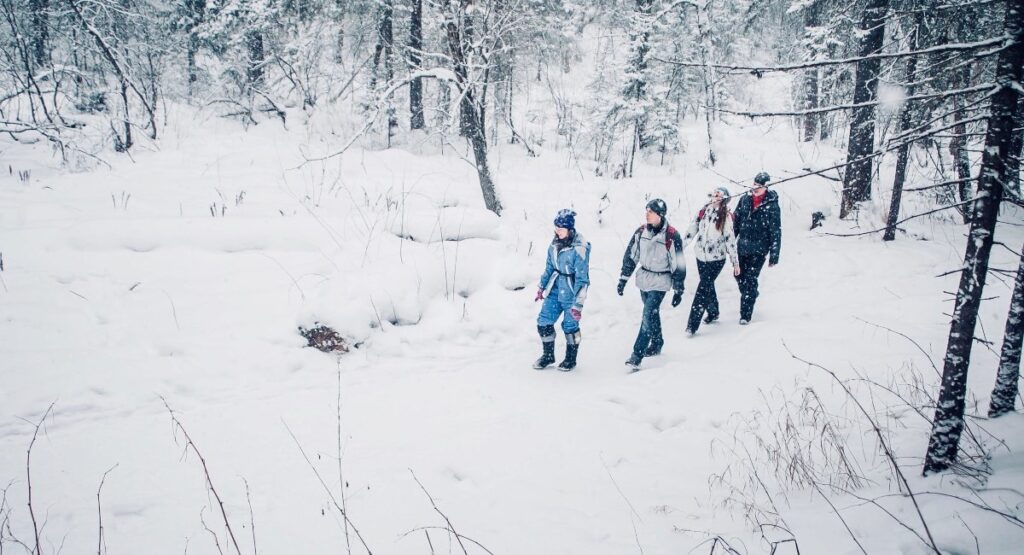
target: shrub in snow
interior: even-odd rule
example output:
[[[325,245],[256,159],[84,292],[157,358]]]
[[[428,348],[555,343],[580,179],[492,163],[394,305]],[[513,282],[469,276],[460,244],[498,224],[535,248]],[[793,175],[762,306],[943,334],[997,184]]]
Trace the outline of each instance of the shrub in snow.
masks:
[[[337,352],[340,353],[348,353],[350,348],[346,340],[333,329],[316,321],[314,327],[308,329],[301,326],[298,327],[299,332],[307,341],[307,347],[313,347],[325,353]]]

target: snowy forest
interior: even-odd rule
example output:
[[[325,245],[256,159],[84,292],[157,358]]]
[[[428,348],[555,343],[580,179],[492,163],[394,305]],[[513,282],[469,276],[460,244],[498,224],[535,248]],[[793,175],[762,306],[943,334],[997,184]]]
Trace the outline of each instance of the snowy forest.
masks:
[[[732,554],[1020,554],[1024,545],[1024,435],[1020,367],[1024,335],[1024,0],[0,0],[0,555],[78,553]]]

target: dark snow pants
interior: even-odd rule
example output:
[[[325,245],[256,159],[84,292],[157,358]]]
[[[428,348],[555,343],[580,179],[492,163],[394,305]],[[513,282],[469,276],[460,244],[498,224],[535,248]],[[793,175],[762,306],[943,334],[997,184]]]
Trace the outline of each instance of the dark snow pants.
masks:
[[[641,291],[641,298],[643,302],[643,315],[640,329],[633,348],[633,353],[636,357],[643,358],[649,346],[654,346],[658,351],[664,345],[660,315],[660,306],[666,294],[664,291]]]
[[[739,255],[740,275],[736,277],[741,296],[740,301],[740,318],[749,321],[751,320],[755,302],[759,294],[758,289],[758,279],[761,272],[766,261],[767,255],[757,255],[749,256]]]
[[[712,320],[716,319],[720,316],[717,294],[715,287],[715,281],[724,267],[726,260],[722,260],[706,262],[697,259],[697,267],[700,280],[694,298],[689,316],[687,329],[693,332],[697,332],[705,311]]]

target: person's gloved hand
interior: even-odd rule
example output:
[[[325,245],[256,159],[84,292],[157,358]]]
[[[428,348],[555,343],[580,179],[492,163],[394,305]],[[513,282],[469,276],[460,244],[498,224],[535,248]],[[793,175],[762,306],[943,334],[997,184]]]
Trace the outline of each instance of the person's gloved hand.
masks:
[[[676,291],[673,296],[671,302],[671,306],[674,307],[678,306],[681,302],[683,293],[682,291]]]
[[[538,289],[535,298],[535,302],[539,301],[544,299],[544,290],[542,289]]]
[[[582,318],[581,310],[576,308],[572,308],[571,310],[570,308],[570,313],[573,319],[577,321],[578,321]]]
[[[628,281],[624,279],[620,279],[617,286],[617,292],[619,296],[623,296],[625,287],[627,282]]]

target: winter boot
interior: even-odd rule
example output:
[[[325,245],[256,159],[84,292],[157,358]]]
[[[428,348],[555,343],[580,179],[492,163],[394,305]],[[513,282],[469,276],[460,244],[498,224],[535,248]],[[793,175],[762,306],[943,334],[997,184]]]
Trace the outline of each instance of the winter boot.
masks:
[[[571,334],[566,334],[566,339],[567,343],[566,348],[566,352],[564,360],[559,364],[558,369],[566,372],[575,368],[581,335],[579,331],[577,331]]]
[[[665,341],[652,341],[649,345],[645,352],[645,357],[649,357],[656,356],[660,355]]]
[[[719,318],[718,314],[713,316],[711,314],[707,314],[705,318],[704,319],[704,323],[709,324],[716,322]]]
[[[545,326],[538,326],[538,332],[541,338],[543,350],[542,356],[534,363],[533,368],[538,370],[546,368],[556,361],[554,352],[555,342],[555,332],[553,324]]]
[[[634,353],[630,357],[625,363],[626,366],[630,368],[634,372],[639,370],[643,358],[639,356]]]

